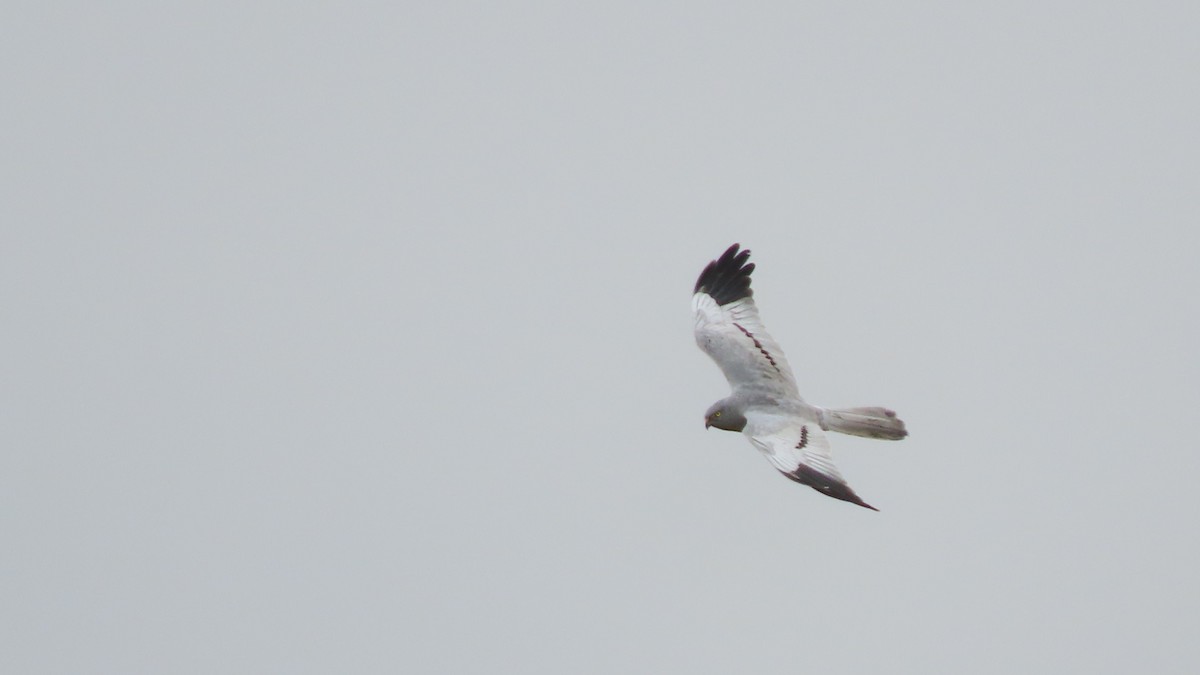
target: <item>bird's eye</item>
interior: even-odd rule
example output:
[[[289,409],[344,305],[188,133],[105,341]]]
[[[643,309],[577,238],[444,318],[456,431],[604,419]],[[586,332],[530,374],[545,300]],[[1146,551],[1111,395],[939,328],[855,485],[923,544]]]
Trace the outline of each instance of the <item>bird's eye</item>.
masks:
[[[718,411],[713,414],[714,419],[721,416],[721,411]]]

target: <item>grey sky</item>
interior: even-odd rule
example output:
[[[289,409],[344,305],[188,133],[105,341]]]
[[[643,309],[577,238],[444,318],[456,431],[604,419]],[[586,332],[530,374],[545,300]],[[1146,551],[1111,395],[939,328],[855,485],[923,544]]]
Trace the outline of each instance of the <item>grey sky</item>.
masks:
[[[0,387],[1,671],[15,673],[664,673],[1193,672],[1200,667],[1196,443],[1200,185],[1199,11],[1193,3],[703,3],[405,3],[249,8],[240,4],[10,3],[0,12],[4,199],[0,201],[0,301],[4,316]],[[703,410],[727,391],[719,370],[692,344],[689,294],[701,266],[737,240],[754,251],[757,303],[814,404],[890,406],[912,433],[902,444],[834,437],[837,465],[878,514],[826,498],[781,478],[741,437],[703,428]]]

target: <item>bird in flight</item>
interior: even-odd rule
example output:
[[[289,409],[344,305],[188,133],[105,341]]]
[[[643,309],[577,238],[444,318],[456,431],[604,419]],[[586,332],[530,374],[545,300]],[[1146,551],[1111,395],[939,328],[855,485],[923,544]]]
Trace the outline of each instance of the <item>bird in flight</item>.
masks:
[[[782,350],[766,331],[754,302],[750,276],[756,265],[747,262],[751,252],[733,244],[719,259],[709,262],[696,281],[692,303],[695,316],[695,337],[699,347],[717,363],[731,387],[731,395],[714,403],[705,413],[705,426],[742,433],[782,474],[825,495],[877,511],[854,492],[834,465],[826,430],[884,440],[901,440],[907,435],[905,424],[893,411],[879,406],[838,409],[816,407],[803,400]]]

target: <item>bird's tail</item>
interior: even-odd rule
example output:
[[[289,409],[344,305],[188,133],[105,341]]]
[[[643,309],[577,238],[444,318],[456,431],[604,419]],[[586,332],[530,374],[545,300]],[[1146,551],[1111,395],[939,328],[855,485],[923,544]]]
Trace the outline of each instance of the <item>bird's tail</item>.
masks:
[[[821,409],[821,425],[823,429],[852,435],[885,440],[899,440],[906,437],[907,433],[904,422],[897,417],[894,411],[881,407],[860,407],[843,409]]]

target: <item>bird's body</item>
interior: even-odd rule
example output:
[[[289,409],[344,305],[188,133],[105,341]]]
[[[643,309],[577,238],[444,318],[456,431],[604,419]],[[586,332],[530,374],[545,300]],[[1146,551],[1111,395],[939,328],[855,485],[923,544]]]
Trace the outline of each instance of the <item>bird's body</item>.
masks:
[[[697,280],[693,297],[696,342],[720,367],[732,389],[731,395],[713,404],[706,413],[706,425],[742,433],[781,472],[793,480],[832,497],[877,510],[857,497],[833,464],[826,430],[897,441],[908,435],[903,422],[890,410],[881,407],[826,409],[808,404],[800,395],[791,370],[780,347],[765,330],[753,299],[749,280],[755,264],[747,262],[750,252],[734,244],[719,258],[708,265]]]

